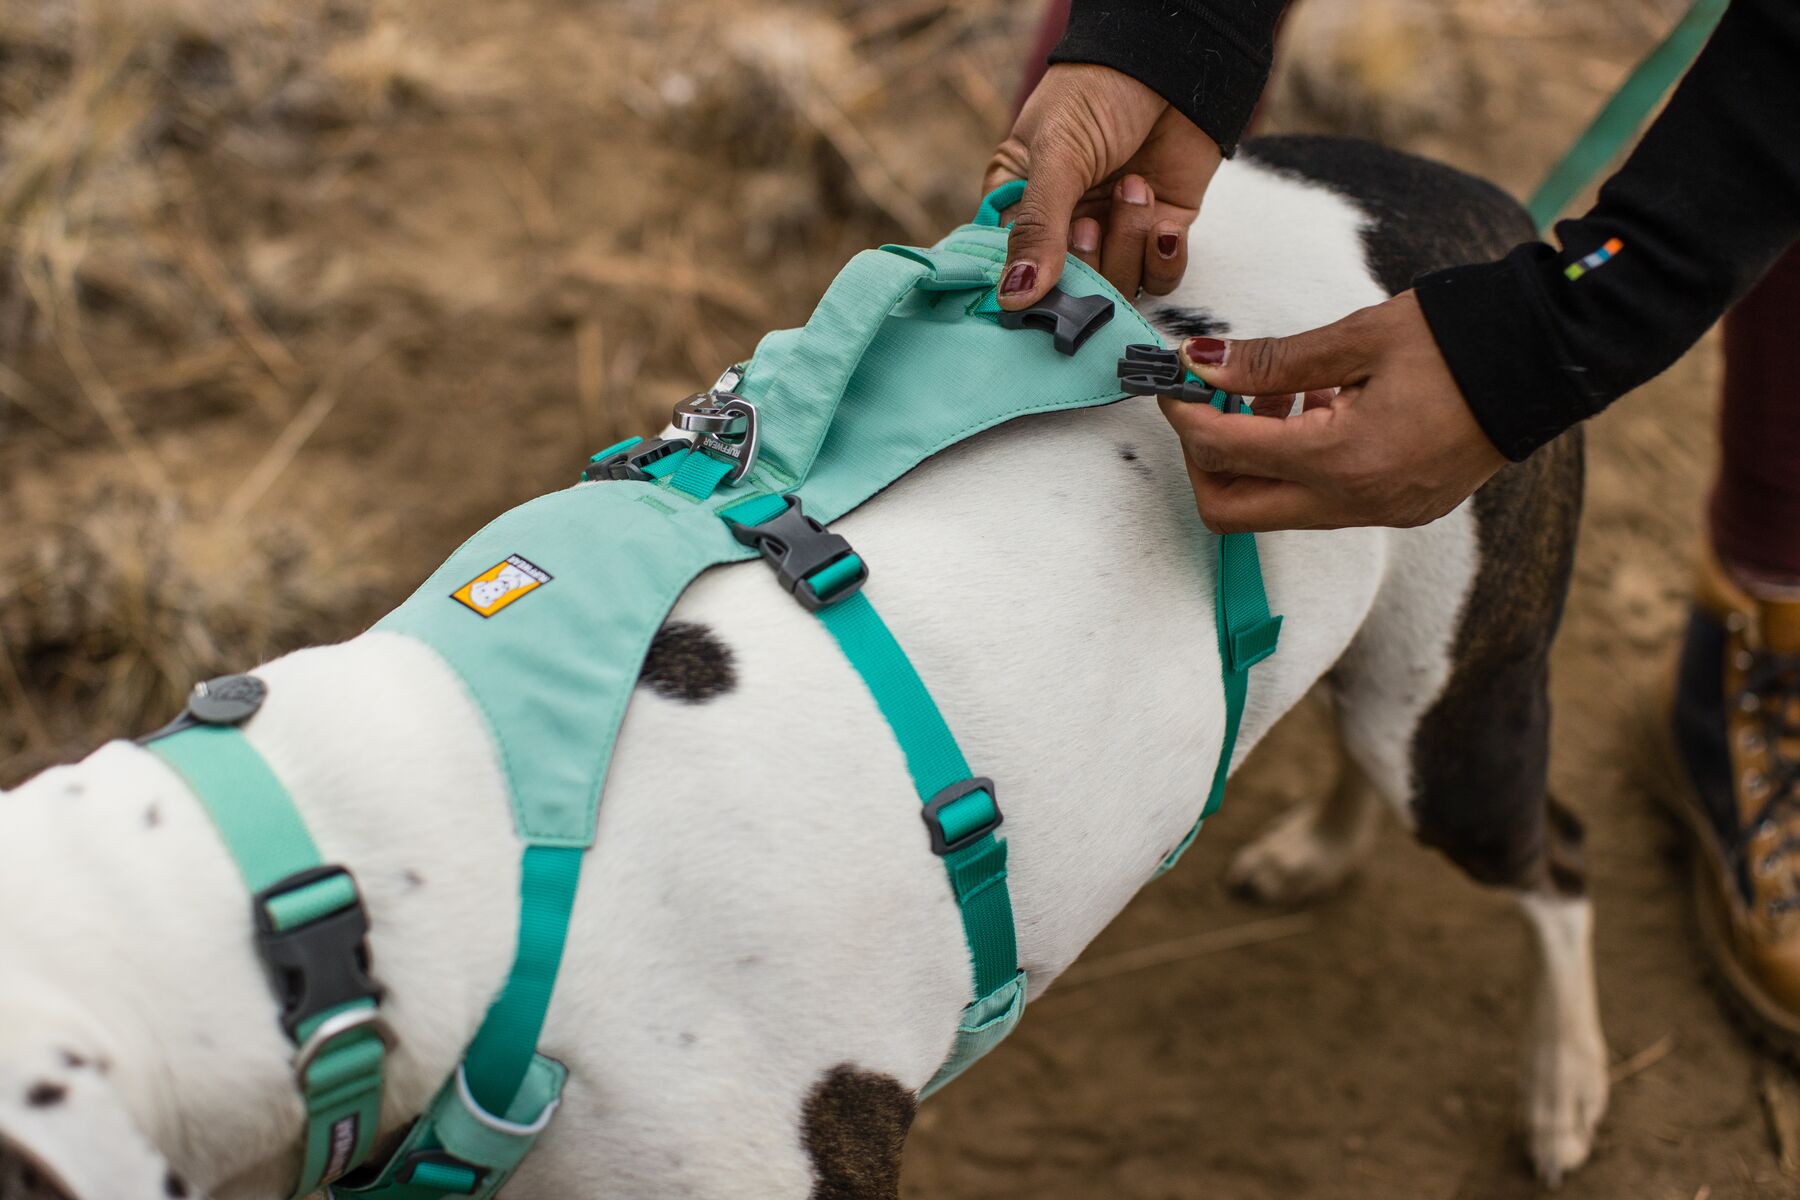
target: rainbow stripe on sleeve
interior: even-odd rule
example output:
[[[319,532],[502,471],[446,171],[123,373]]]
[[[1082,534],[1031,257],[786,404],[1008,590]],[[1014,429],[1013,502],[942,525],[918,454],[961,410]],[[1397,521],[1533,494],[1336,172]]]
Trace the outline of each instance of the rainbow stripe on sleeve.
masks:
[[[1623,243],[1621,239],[1614,237],[1608,239],[1600,248],[1584,257],[1580,260],[1565,267],[1564,274],[1569,281],[1577,280],[1590,271],[1603,265],[1622,249]]]

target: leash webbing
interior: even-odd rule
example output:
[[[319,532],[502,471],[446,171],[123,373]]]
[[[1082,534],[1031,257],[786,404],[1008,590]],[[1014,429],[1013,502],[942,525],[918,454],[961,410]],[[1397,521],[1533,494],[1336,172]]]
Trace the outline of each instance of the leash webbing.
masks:
[[[932,849],[940,854],[959,910],[971,959],[974,1000],[966,1007],[950,1056],[923,1092],[929,1094],[999,1042],[1021,1014],[1025,979],[1017,963],[1016,932],[1006,877],[1006,842],[993,835],[1002,818],[991,782],[976,778],[923,680],[871,602],[858,588],[867,573],[859,557],[848,553],[793,581],[817,599],[815,612],[864,682],[900,746],[930,829]],[[764,494],[720,509],[720,517],[750,533],[799,508],[782,495]]]
[[[1729,0],[1696,0],[1692,7],[1630,74],[1561,159],[1555,165],[1526,204],[1535,228],[1547,232],[1554,220],[1594,177],[1606,168],[1695,59],[1724,14]]]
[[[148,747],[182,777],[201,802],[255,901],[265,958],[274,972],[290,965],[269,953],[270,943],[293,942],[314,930],[329,933],[328,922],[348,929],[359,945],[363,926],[358,893],[348,873],[326,867],[291,798],[260,755],[236,728],[197,724],[148,742]],[[386,1050],[374,1022],[377,1000],[364,996],[312,1011],[287,1031],[297,1044],[296,1081],[302,1092],[305,1122],[303,1167],[293,1196],[298,1200],[365,1160],[376,1138]],[[301,946],[295,969],[314,964]]]

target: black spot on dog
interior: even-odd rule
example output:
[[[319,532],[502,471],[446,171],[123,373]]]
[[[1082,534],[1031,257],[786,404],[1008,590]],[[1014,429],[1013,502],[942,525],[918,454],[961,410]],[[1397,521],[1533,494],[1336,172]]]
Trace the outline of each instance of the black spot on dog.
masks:
[[[696,704],[703,703],[731,691],[736,685],[732,651],[705,626],[686,622],[670,622],[657,632],[649,648],[638,681],[665,698]]]
[[[1151,476],[1151,472],[1147,464],[1142,463],[1134,446],[1122,444],[1118,448],[1121,460],[1131,465],[1131,469],[1137,474],[1147,478]]]
[[[901,1152],[916,1110],[915,1095],[891,1077],[841,1064],[825,1074],[812,1090],[804,1106],[802,1140],[815,1170],[810,1200],[894,1200],[899,1194]]]
[[[1136,462],[1138,459],[1135,449],[1129,446],[1122,446],[1120,449],[1120,457],[1127,462]]]
[[[156,804],[152,804],[145,810],[143,822],[146,829],[154,829],[160,826],[161,820],[160,807]]]
[[[1183,339],[1195,337],[1211,337],[1229,334],[1231,325],[1205,308],[1183,308],[1165,304],[1148,313],[1151,324],[1167,335]]]
[[[62,1104],[66,1099],[68,1090],[65,1085],[46,1080],[34,1083],[26,1094],[26,1105],[36,1108],[44,1108]]]
[[[88,1066],[88,1058],[75,1051],[61,1048],[59,1055],[64,1066],[70,1069],[78,1070]]]
[[[1368,215],[1362,238],[1369,271],[1390,295],[1405,291],[1418,275],[1453,266],[1490,260],[1537,236],[1531,220],[1516,200],[1492,184],[1454,169],[1365,140],[1340,137],[1295,135],[1254,138],[1243,144],[1244,155],[1258,164],[1333,189]]]
[[[189,1195],[189,1187],[183,1178],[171,1169],[165,1176],[164,1185],[165,1194],[175,1200],[181,1200]]]
[[[402,872],[402,880],[407,890],[415,890],[424,885],[425,879],[421,873],[411,869],[407,869]]]

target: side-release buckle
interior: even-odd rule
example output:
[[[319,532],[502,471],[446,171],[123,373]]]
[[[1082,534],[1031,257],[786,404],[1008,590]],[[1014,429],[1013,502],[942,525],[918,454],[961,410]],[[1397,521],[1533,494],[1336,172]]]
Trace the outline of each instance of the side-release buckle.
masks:
[[[847,540],[804,514],[799,496],[785,495],[786,509],[771,520],[752,526],[727,520],[732,533],[739,542],[756,547],[776,572],[779,584],[811,612],[843,599],[860,589],[869,576],[868,568],[854,552]]]
[[[937,793],[920,811],[930,835],[931,849],[940,857],[968,847],[999,828],[1004,819],[997,801],[997,792],[991,778],[973,777],[950,785]]]
[[[379,1001],[383,991],[369,976],[369,956],[366,943],[367,917],[351,874],[342,867],[328,865],[296,872],[257,894],[252,901],[257,945],[281,1009],[280,1021],[290,1038],[301,1043],[300,1028],[312,1018],[357,1000]],[[363,1018],[341,1023],[329,1018],[304,1043],[311,1048],[308,1060],[323,1049],[324,1043],[372,1021]],[[375,1031],[387,1042],[392,1036],[382,1024]],[[335,1025],[328,1037],[319,1036]]]
[[[1118,360],[1116,369],[1122,390],[1129,394],[1142,396],[1157,395],[1192,403],[1214,403],[1217,398],[1223,397],[1222,411],[1229,413],[1243,411],[1242,398],[1216,389],[1202,381],[1189,379],[1176,351],[1152,344],[1131,344],[1126,347],[1125,357]]]
[[[582,478],[583,482],[601,481],[650,480],[654,478],[648,471],[649,465],[691,446],[688,441],[680,439],[652,438],[648,440],[635,437],[595,454],[583,471]]]

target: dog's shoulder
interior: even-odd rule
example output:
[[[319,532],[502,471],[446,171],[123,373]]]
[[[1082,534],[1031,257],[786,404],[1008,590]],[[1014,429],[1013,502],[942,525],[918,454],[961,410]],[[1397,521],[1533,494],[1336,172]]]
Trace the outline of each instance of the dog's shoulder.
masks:
[[[1535,236],[1532,224],[1522,205],[1495,184],[1444,164],[1362,139],[1313,135],[1281,135],[1250,139],[1241,152],[1250,163],[1334,192],[1362,212],[1367,218],[1360,232],[1369,271],[1390,295],[1404,291],[1418,275],[1452,266],[1492,259]]]

